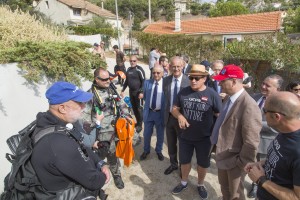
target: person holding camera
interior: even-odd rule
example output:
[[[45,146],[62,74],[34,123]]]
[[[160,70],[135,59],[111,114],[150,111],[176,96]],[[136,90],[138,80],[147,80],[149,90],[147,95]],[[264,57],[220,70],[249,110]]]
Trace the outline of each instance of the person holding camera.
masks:
[[[93,127],[96,127],[96,142],[92,146],[96,150],[98,154],[102,159],[106,158],[111,170],[115,184],[118,189],[123,189],[124,185],[119,168],[120,164],[118,159],[116,156],[116,147],[118,140],[116,133],[115,124],[118,117],[123,115],[130,116],[126,104],[121,100],[119,96],[113,88],[113,86],[109,78],[109,73],[106,69],[99,67],[94,72],[94,80],[90,90],[94,95],[93,99],[89,103],[85,111],[86,114],[83,118],[83,126],[87,134],[92,134]]]

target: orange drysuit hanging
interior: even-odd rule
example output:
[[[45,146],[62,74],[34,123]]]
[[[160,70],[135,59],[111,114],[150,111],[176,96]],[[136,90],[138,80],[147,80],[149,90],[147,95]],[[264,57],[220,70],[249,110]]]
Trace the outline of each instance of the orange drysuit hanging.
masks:
[[[129,119],[122,117],[121,117],[117,120],[116,125],[116,130],[119,140],[119,141],[116,147],[116,155],[119,159],[120,158],[124,159],[124,165],[128,167],[131,163],[133,159],[134,155],[134,150],[132,145],[132,141],[134,134],[135,123],[133,119],[129,118]]]

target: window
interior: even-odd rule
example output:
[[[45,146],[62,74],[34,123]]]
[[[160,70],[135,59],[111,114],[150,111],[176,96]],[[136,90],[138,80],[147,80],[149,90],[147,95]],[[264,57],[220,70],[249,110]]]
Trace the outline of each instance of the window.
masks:
[[[79,8],[73,8],[73,15],[76,16],[81,16],[81,9]]]
[[[45,1],[46,5],[46,9],[49,9],[49,2],[47,1]]]
[[[242,39],[241,35],[223,35],[223,40],[224,46],[225,48],[227,44],[230,43],[234,42],[235,41],[241,41]]]

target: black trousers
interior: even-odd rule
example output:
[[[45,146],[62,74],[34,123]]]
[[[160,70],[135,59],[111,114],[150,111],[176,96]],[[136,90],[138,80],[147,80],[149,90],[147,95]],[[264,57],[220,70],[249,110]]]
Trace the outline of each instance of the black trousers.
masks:
[[[142,126],[143,118],[143,110],[140,104],[142,103],[140,102],[144,100],[138,98],[139,92],[137,91],[129,91],[130,100],[131,102],[133,111],[137,122],[136,126],[140,126],[140,127]]]
[[[178,167],[178,146],[177,148],[178,141],[179,129],[178,120],[171,115],[170,113],[168,121],[166,125],[166,132],[167,142],[168,152],[170,160],[171,165],[174,167]]]

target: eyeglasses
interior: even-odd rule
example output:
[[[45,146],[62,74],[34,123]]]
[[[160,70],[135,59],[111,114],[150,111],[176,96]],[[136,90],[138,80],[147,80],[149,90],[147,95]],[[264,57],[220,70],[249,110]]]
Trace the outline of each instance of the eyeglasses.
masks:
[[[161,74],[161,72],[152,72],[152,74]]]
[[[106,78],[97,77],[98,80],[103,81],[108,81],[110,79],[108,78],[110,77]]]
[[[136,62],[138,60],[130,60],[130,62]]]
[[[198,81],[202,78],[204,78],[204,76],[200,76],[196,77],[192,76],[189,76],[189,80],[191,80],[191,81],[195,79],[197,81]]]
[[[268,110],[264,108],[262,108],[262,109],[264,113],[265,114],[269,112],[270,113],[276,113],[280,114],[284,116],[286,116],[286,114],[280,112]]]
[[[172,66],[172,68],[175,68],[173,69],[177,68],[181,68],[181,66]]]

